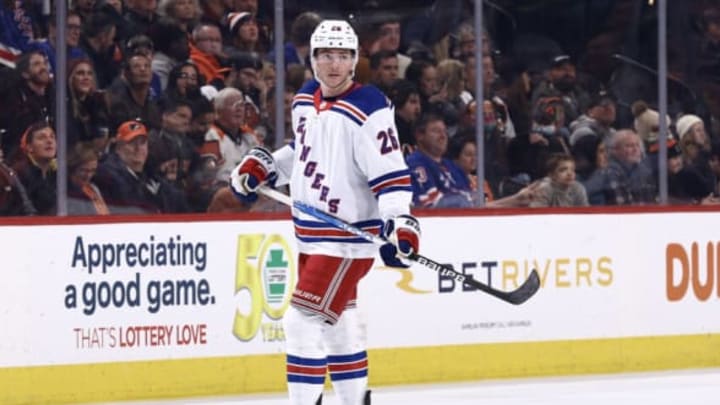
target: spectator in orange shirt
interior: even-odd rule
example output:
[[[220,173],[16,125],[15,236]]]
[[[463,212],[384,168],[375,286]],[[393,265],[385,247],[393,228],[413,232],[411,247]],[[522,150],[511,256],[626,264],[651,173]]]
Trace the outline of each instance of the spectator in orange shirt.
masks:
[[[229,69],[223,66],[224,55],[222,53],[222,37],[220,29],[217,25],[210,23],[200,23],[192,32],[193,43],[190,49],[190,58],[198,67],[201,74],[204,78],[205,83],[213,85],[222,89],[225,76]]]

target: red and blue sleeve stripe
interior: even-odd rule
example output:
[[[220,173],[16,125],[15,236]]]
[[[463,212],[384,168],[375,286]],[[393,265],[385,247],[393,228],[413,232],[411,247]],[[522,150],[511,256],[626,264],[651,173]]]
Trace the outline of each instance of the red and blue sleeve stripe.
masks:
[[[371,180],[368,184],[377,198],[381,195],[386,193],[400,191],[413,192],[410,173],[407,169],[391,172]]]

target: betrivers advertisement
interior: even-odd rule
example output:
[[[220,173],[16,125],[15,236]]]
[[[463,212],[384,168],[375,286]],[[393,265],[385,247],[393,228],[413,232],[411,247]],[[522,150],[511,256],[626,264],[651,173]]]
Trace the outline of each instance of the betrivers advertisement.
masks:
[[[401,347],[709,333],[720,333],[720,320],[715,315],[720,308],[720,249],[713,237],[707,215],[677,214],[651,214],[641,215],[563,215],[423,218],[422,253],[497,289],[516,289],[533,269],[539,273],[543,285],[536,295],[520,306],[511,305],[415,264],[411,269],[389,269],[379,261],[360,286],[359,304],[368,324],[368,339],[370,348]],[[0,320],[4,328],[0,345],[0,367],[282,353],[284,338],[282,320],[297,276],[296,249],[290,220],[249,221],[77,225],[29,227],[3,227],[4,263],[5,282],[0,285]],[[674,233],[656,232],[659,221]]]

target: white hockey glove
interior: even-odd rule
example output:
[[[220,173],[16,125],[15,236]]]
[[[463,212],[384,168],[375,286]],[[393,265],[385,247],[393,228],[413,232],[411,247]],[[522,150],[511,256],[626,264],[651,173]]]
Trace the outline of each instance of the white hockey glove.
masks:
[[[230,187],[236,197],[245,203],[253,203],[257,198],[257,189],[264,184],[272,184],[277,178],[277,173],[274,159],[270,152],[264,148],[260,147],[255,147],[248,152],[236,168],[231,172]]]
[[[410,266],[407,259],[411,254],[419,252],[419,245],[421,233],[419,224],[416,218],[410,215],[400,215],[385,222],[383,229],[383,237],[389,242],[380,247],[380,254],[383,261],[387,266],[394,267],[401,267],[406,268]]]

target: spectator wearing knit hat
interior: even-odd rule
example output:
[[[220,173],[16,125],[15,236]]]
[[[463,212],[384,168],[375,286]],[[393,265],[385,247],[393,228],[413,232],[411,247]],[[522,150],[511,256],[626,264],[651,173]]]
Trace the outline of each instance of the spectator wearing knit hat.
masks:
[[[632,104],[631,108],[634,118],[634,128],[643,141],[645,145],[646,150],[654,149],[657,150],[657,144],[659,133],[659,113],[648,106],[646,102],[642,100],[638,100]],[[669,127],[671,120],[667,115],[666,120],[668,137],[673,137]]]
[[[230,44],[223,50],[227,54],[231,54],[237,52],[256,52],[264,54],[265,50],[259,41],[259,30],[257,22],[254,15],[248,12],[230,12],[226,18],[226,22],[228,34],[226,43]]]
[[[690,197],[699,200],[717,191],[717,179],[710,165],[711,149],[711,143],[703,122],[697,115],[687,114],[682,116],[677,120],[676,127],[680,141],[680,150],[682,151],[683,165],[686,172],[686,183],[693,184],[689,192]]]

